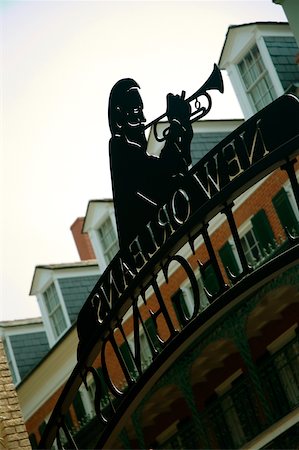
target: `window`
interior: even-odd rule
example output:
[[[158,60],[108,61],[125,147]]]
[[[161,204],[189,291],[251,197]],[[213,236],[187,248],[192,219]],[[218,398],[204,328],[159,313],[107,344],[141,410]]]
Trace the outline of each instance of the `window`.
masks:
[[[52,283],[49,287],[44,293],[44,301],[47,311],[52,331],[54,335],[55,339],[58,339],[66,329],[67,325],[66,321],[61,305],[54,283]]]
[[[258,111],[273,101],[276,97],[275,91],[272,82],[263,62],[259,51],[256,44],[246,55],[242,61],[238,65],[239,70],[248,95],[256,111]]]
[[[118,241],[115,231],[114,227],[110,218],[109,218],[104,221],[104,222],[99,229],[99,233],[100,239],[101,244],[104,255],[105,260],[107,264],[111,261],[117,252],[119,248]]]
[[[262,257],[261,251],[259,245],[259,244],[254,233],[253,229],[251,229],[241,238],[241,242],[244,253],[247,260],[250,264],[254,266]]]
[[[270,254],[274,252],[276,247],[274,234],[266,213],[262,208],[248,221],[243,224],[239,233],[241,243],[247,262],[254,267]],[[241,264],[235,245],[228,242],[219,251],[221,259],[228,274],[228,276],[230,271],[234,275],[240,274]]]

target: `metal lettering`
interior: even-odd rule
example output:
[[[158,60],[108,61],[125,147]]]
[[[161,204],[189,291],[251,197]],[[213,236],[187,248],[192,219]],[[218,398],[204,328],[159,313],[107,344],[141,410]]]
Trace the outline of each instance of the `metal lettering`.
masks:
[[[241,166],[240,162],[239,157],[236,152],[235,145],[235,140],[233,140],[223,148],[223,152],[230,147],[231,147],[235,155],[226,161],[227,163],[229,179],[231,181],[242,173],[244,172],[244,170]],[[232,169],[231,171],[229,170]]]
[[[204,185],[197,172],[192,175],[203,191],[206,196],[207,196],[210,200],[213,194],[212,193],[213,186],[219,193],[220,189],[220,182],[218,166],[218,154],[214,154],[213,158],[215,162],[216,176],[216,181],[210,174],[207,166],[212,160],[206,162],[204,165],[206,176],[206,186],[204,186]]]
[[[124,289],[125,290],[128,286],[129,282],[133,279],[134,279],[135,275],[136,275],[126,262],[122,260],[122,258],[119,259],[120,265],[121,273],[123,281]],[[127,279],[129,276],[129,281]]]
[[[175,221],[180,225],[181,225],[186,222],[190,215],[191,209],[190,201],[188,196],[186,192],[184,190],[180,189],[174,193],[171,201],[172,213]],[[186,217],[182,218],[178,218],[178,212],[176,199],[179,193],[180,195],[181,193],[181,198],[185,200],[186,202],[187,209],[186,213]]]
[[[148,252],[148,257],[150,257],[154,255],[160,248],[157,242],[152,229],[152,223],[151,221],[146,224],[147,231],[148,229],[149,233],[150,236],[151,240],[155,247],[153,252],[152,253]]]
[[[160,343],[164,344],[172,339],[177,332],[177,330],[175,329],[170,317],[169,313],[167,309],[163,298],[160,291],[156,278],[153,278],[151,284],[153,288],[160,307],[157,311],[153,311],[149,308],[149,312],[154,322],[157,330],[157,323],[156,319],[161,315],[163,316],[167,325],[170,335],[166,342],[160,337],[158,333],[157,332],[157,337]]]
[[[240,137],[242,140],[247,153],[248,159],[251,165],[253,164],[254,154],[255,151],[257,146],[257,141],[258,135],[260,138],[263,146],[264,152],[261,158],[265,156],[265,155],[269,153],[269,150],[267,150],[263,137],[261,130],[259,126],[261,122],[260,118],[256,123],[256,128],[255,132],[250,150],[249,150],[244,138],[245,132],[245,131],[240,134]]]
[[[163,269],[163,273],[165,278],[166,283],[168,283],[168,272],[169,266],[172,261],[177,261],[184,270],[190,282],[192,289],[193,294],[194,304],[193,312],[190,318],[186,317],[186,316],[180,304],[176,306],[180,308],[181,315],[184,319],[183,321],[185,325],[191,320],[197,316],[199,312],[200,306],[200,296],[198,283],[191,267],[186,259],[179,255],[175,255],[171,258],[170,258],[167,264]]]
[[[101,365],[102,371],[107,387],[114,396],[117,397],[124,395],[124,392],[119,389],[113,382],[112,378],[109,373],[107,366],[106,359],[106,347],[108,342],[110,342],[113,350],[114,355],[118,361],[120,365],[123,374],[129,386],[134,382],[118,347],[112,334],[108,338],[104,340],[101,350]]]
[[[163,240],[162,244],[166,242],[167,236],[167,231],[166,227],[168,226],[168,229],[170,233],[168,237],[174,233],[176,231],[175,230],[172,225],[171,222],[167,209],[167,205],[165,204],[163,207],[159,209],[158,214],[158,224],[164,229],[164,233]],[[162,213],[163,215],[164,213],[164,221],[163,218]]]
[[[130,251],[135,263],[136,267],[136,271],[139,272],[146,263],[147,259],[143,252],[143,250],[140,244],[139,237],[138,235],[132,242],[129,246]]]

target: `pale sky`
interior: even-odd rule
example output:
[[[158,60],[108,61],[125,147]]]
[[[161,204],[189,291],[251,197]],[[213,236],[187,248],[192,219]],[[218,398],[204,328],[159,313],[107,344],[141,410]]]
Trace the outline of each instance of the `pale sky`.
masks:
[[[229,25],[260,21],[286,21],[283,9],[270,0],[200,1],[140,1],[136,2],[120,1],[0,1],[1,18],[1,86],[2,90],[1,125],[1,268],[0,321],[40,316],[36,298],[28,296],[35,265],[78,261],[79,257],[69,228],[77,217],[85,215],[89,199],[111,198],[111,190],[108,155],[109,130],[107,116],[109,92],[118,78],[131,77],[139,83],[148,122],[164,112],[167,92],[180,93],[185,89],[187,98],[204,83],[210,74],[214,63],[218,63],[227,30]],[[242,115],[228,78],[224,74],[225,94],[214,92],[214,107],[207,119],[238,118]]]

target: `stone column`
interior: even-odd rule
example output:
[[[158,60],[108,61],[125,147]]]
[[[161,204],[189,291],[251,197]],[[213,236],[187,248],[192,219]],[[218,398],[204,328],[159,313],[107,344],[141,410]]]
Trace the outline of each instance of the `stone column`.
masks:
[[[24,421],[20,408],[19,402],[14,384],[13,383],[7,360],[2,341],[0,340],[0,448],[7,450],[16,450],[20,449],[25,450],[31,450],[31,447]]]

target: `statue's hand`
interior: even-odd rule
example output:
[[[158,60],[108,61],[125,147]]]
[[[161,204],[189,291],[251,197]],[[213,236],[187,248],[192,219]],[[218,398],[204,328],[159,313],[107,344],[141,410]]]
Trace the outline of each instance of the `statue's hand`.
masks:
[[[171,122],[175,120],[182,124],[187,122],[190,118],[191,111],[191,107],[189,103],[181,97],[178,95],[174,95],[170,93],[170,94],[167,95],[167,115],[169,122]]]

